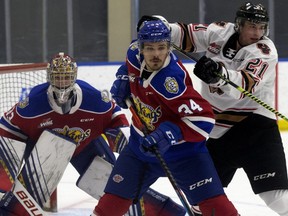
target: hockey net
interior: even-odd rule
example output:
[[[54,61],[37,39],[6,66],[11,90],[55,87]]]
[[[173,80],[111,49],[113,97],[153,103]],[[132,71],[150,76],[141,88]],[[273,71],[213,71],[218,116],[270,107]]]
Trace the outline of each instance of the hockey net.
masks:
[[[46,82],[46,71],[47,63],[32,63],[30,64],[4,65],[0,66],[0,112],[1,116],[6,112],[19,101],[25,99],[33,86]],[[45,205],[44,210],[51,212],[57,212],[57,189],[55,191]]]

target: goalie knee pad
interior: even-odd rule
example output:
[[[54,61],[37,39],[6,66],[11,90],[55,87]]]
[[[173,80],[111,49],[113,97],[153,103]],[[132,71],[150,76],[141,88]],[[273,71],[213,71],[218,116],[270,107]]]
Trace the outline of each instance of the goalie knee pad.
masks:
[[[112,170],[112,164],[111,164],[102,158],[98,156],[96,156],[87,169],[79,178],[77,181],[76,185],[85,192],[98,200],[100,199],[100,198],[104,193],[104,189],[105,187]]]
[[[259,194],[259,195],[264,201],[268,207],[277,213],[281,216],[287,216],[288,214],[288,191],[287,189],[285,190],[276,190],[264,192]]]

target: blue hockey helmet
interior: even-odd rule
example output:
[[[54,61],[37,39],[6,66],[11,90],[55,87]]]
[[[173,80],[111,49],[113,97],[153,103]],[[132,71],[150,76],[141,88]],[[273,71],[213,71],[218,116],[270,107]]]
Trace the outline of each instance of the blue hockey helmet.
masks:
[[[142,47],[144,42],[160,42],[165,41],[169,43],[170,45],[171,39],[171,34],[170,30],[165,23],[161,20],[152,20],[148,21],[144,21],[140,27],[139,26],[138,39],[139,46]]]

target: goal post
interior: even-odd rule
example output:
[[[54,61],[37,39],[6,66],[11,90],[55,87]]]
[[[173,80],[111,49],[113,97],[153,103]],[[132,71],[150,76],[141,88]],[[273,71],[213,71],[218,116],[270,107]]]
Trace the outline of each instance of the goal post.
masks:
[[[27,64],[0,65],[0,116],[1,116],[19,101],[25,99],[29,93],[32,88],[37,85],[43,83],[47,81],[46,72],[47,63],[29,63]],[[43,208],[46,211],[53,212],[57,212],[57,188],[52,194],[49,200],[45,204]]]

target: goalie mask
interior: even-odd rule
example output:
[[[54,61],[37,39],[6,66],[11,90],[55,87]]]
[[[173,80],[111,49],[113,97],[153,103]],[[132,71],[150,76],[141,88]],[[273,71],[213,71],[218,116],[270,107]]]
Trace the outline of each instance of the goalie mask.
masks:
[[[49,82],[52,88],[53,94],[54,99],[56,100],[57,104],[61,106],[66,103],[74,96],[73,92],[75,83],[77,78],[77,69],[78,71],[77,65],[73,58],[61,52],[59,54],[53,57],[50,61],[47,66],[47,82]]]
[[[249,2],[248,2],[239,8],[239,9],[236,14],[235,23],[235,29],[238,33],[239,31],[239,27],[245,24],[243,23],[246,21],[248,21],[253,23],[262,24],[260,23],[265,24],[265,29],[264,36],[268,36],[269,32],[269,18],[268,13],[264,6],[261,4],[257,4],[255,5]]]

